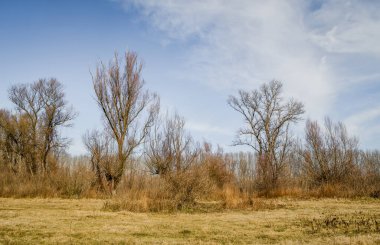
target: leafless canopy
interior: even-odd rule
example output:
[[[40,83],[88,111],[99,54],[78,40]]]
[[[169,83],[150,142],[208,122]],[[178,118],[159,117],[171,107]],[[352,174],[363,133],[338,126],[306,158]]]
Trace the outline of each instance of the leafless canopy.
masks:
[[[111,192],[110,187],[108,182],[112,180],[112,174],[116,172],[114,168],[118,166],[114,164],[115,158],[113,146],[111,137],[105,132],[101,133],[95,130],[94,131],[86,133],[83,138],[84,143],[87,149],[90,153],[91,168],[94,173],[96,177],[96,182],[92,183],[103,191],[109,190]]]
[[[154,129],[150,132],[146,147],[147,163],[148,167],[153,174],[158,174],[163,176],[175,172],[186,171],[195,161],[199,153],[199,148],[195,145],[191,136],[187,134],[184,128],[185,124],[185,120],[176,113],[172,118],[167,118],[163,126],[156,122]]]
[[[5,131],[11,141],[7,142],[13,144],[18,150],[17,154],[27,166],[30,173],[34,174],[38,172],[48,172],[51,167],[52,161],[49,162],[49,158],[54,158],[52,153],[56,154],[67,146],[68,140],[59,136],[59,128],[63,126],[70,126],[70,121],[74,119],[76,114],[71,107],[68,107],[63,90],[62,84],[53,78],[48,80],[41,79],[34,83],[30,84],[24,84],[12,86],[9,91],[9,98],[15,105],[18,113],[13,115],[8,115],[4,114],[0,124],[0,128]]]
[[[303,104],[292,99],[285,101],[282,97],[282,83],[278,81],[271,81],[270,83],[261,85],[260,89],[249,92],[241,90],[239,92],[239,96],[229,96],[228,103],[231,107],[242,115],[246,126],[238,131],[237,138],[234,143],[236,145],[247,145],[253,148],[257,154],[259,165],[265,163],[262,167],[270,176],[270,182],[276,182],[279,174],[282,170],[290,147],[291,139],[289,132],[289,128],[290,124],[299,121],[304,112],[304,108]]]
[[[305,131],[306,135],[306,148],[304,154],[304,169],[309,180],[314,184],[318,185],[328,183],[338,182],[348,178],[354,171],[356,162],[358,161],[358,140],[354,137],[350,137],[347,132],[346,128],[343,123],[339,122],[335,124],[332,122],[330,118],[325,118],[324,130],[319,126],[318,122],[308,120],[306,123],[306,127]]]
[[[124,58],[125,63],[115,54],[114,60],[110,62],[108,66],[102,64],[98,65],[95,75],[93,75],[93,85],[96,96],[96,100],[102,112],[106,122],[106,127],[111,133],[117,145],[117,158],[116,169],[114,173],[110,173],[111,183],[115,188],[125,170],[127,161],[130,157],[135,149],[143,142],[151,127],[159,109],[159,101],[157,96],[143,89],[144,81],[141,75],[142,65],[138,60],[136,53],[132,52],[126,52]]]

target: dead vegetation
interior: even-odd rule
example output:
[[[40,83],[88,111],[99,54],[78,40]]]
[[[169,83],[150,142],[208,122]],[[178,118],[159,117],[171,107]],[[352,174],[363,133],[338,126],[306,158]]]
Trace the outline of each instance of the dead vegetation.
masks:
[[[338,214],[330,214],[323,217],[318,218],[314,218],[311,220],[305,220],[304,222],[305,226],[309,229],[310,233],[331,233],[336,234],[338,233],[348,235],[364,234],[373,233],[380,233],[380,215],[376,213],[367,213],[360,211],[359,212]]]
[[[261,206],[259,197],[271,198],[284,196],[302,198],[344,197],[348,198],[365,197],[380,198],[380,151],[360,151],[357,139],[349,134],[342,122],[333,123],[328,117],[323,128],[318,122],[307,120],[304,140],[298,139],[290,133],[292,124],[299,122],[304,111],[303,103],[290,99],[283,98],[282,82],[273,81],[251,91],[240,91],[238,96],[230,96],[228,104],[243,117],[245,127],[239,130],[235,144],[250,145],[254,152],[226,153],[219,146],[215,149],[207,142],[202,143],[195,141],[186,129],[185,119],[177,113],[164,115],[160,112],[158,96],[145,90],[141,64],[135,52],[126,52],[122,60],[116,55],[109,65],[99,64],[92,78],[95,97],[105,123],[104,130],[88,132],[83,138],[88,151],[88,156],[77,158],[66,155],[65,150],[69,141],[61,133],[61,128],[71,125],[75,113],[66,100],[62,85],[55,79],[42,79],[34,83],[11,86],[8,96],[15,106],[13,110],[0,109],[0,197],[23,197],[110,198],[103,207],[108,210],[125,210],[143,212],[240,209],[254,210]]]
[[[0,198],[0,243],[48,243],[72,243],[76,244],[111,243],[142,244],[272,244],[376,244],[380,242],[380,233],[376,230],[375,221],[379,222],[379,200],[369,199],[359,199],[355,200],[339,199],[299,200],[281,198],[277,199],[261,199],[261,205],[255,210],[225,210],[221,212],[195,212],[145,213],[122,211],[111,212],[103,209],[104,200],[88,199],[24,199]]]

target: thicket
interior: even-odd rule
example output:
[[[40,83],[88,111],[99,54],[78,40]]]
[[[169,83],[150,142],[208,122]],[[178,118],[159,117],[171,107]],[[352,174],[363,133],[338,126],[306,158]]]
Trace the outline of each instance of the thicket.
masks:
[[[304,139],[297,139],[291,133],[292,125],[302,120],[303,104],[293,99],[284,99],[281,82],[271,81],[252,91],[241,91],[228,99],[228,104],[242,116],[244,124],[238,131],[234,145],[246,145],[252,148],[252,152],[226,153],[219,147],[213,149],[212,144],[196,142],[186,130],[185,121],[178,113],[162,115],[158,96],[145,90],[142,75],[142,66],[134,52],[127,52],[122,59],[117,56],[106,66],[100,63],[92,77],[96,101],[106,122],[103,131],[89,131],[82,137],[89,154],[82,157],[73,157],[64,152],[70,141],[61,135],[61,128],[70,126],[76,114],[65,98],[62,84],[55,79],[41,79],[37,82],[12,86],[9,90],[9,98],[14,105],[13,110],[0,109],[0,197],[55,197],[78,198],[86,197],[103,198],[112,197],[112,201],[107,201],[104,208],[113,210],[126,209],[136,211],[154,211],[190,209],[231,208],[254,208],[259,196],[270,197],[283,196],[306,197],[354,197],[361,196],[380,198],[380,151],[360,151],[357,138],[349,135],[343,123],[326,118],[323,127],[318,121],[306,120]]]

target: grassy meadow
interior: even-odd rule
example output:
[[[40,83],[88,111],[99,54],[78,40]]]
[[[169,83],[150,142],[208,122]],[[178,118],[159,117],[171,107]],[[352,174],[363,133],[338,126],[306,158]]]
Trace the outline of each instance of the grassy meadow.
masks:
[[[123,211],[110,211],[104,208],[105,200],[93,199],[39,199],[22,199],[0,198],[0,244],[49,244],[53,243],[92,244],[112,243],[123,244],[301,244],[380,244],[380,199],[310,199],[306,200],[281,198],[275,199],[257,199],[257,208],[250,210],[234,210],[210,212],[138,213]]]

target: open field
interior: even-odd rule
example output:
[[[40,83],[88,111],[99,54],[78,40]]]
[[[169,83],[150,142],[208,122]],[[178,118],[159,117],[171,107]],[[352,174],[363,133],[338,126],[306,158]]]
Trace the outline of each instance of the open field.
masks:
[[[205,213],[134,213],[124,211],[114,212],[103,210],[104,200],[84,199],[79,200],[65,199],[21,199],[1,198],[0,203],[0,243],[104,243],[121,243],[144,244],[148,243],[161,244],[228,244],[232,243],[245,244],[263,244],[270,243],[291,244],[305,243],[319,244],[323,243],[346,244],[380,244],[380,200],[370,199],[351,200],[343,199],[301,200],[284,199],[262,200],[263,204],[262,209],[249,211],[232,211]]]

